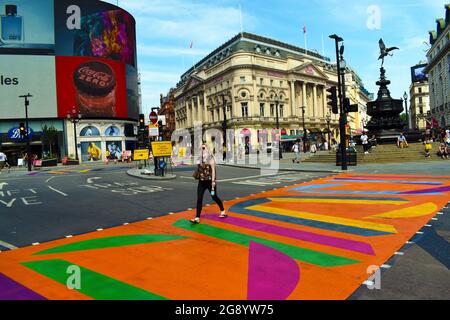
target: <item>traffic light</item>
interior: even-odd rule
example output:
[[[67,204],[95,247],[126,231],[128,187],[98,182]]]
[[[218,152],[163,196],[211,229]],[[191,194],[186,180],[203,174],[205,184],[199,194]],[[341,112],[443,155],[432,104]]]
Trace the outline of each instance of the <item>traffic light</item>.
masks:
[[[145,116],[144,114],[140,114],[139,117],[139,128],[140,130],[144,130],[145,128]]]
[[[344,112],[347,113],[354,112],[358,112],[358,105],[356,104],[351,105],[350,103],[350,99],[348,98],[347,97],[344,101]]]
[[[327,89],[328,94],[327,95],[327,103],[330,109],[331,107],[333,114],[339,114],[338,105],[337,88],[338,87],[334,86]]]
[[[27,136],[27,131],[24,123],[20,123],[19,129],[20,131],[20,136],[23,138]]]

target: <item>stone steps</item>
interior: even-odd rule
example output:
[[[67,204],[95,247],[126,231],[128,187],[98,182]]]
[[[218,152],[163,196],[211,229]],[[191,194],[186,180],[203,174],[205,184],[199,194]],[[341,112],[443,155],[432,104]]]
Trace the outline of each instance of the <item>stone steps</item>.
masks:
[[[357,146],[357,159],[358,163],[385,163],[389,162],[392,163],[413,162],[443,160],[436,155],[436,153],[440,143],[433,143],[433,149],[431,158],[425,158],[425,153],[423,144],[419,143],[410,144],[409,148],[404,149],[400,149],[395,145],[380,145],[372,149],[368,155],[364,154],[362,146]],[[333,163],[337,160],[335,152],[327,154],[321,154],[304,160],[304,162],[315,163],[313,162],[322,163]]]

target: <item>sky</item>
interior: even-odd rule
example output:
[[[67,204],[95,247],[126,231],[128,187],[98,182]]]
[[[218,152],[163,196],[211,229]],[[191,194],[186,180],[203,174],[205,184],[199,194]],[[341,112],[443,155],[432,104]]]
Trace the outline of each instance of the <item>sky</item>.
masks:
[[[387,47],[397,46],[401,49],[386,59],[385,64],[388,79],[392,81],[390,88],[392,98],[400,98],[406,90],[408,94],[411,82],[410,67],[426,59],[429,38],[428,31],[436,29],[436,18],[446,17],[444,6],[449,0],[192,0],[107,0],[128,11],[135,17],[137,25],[137,40],[138,68],[141,75],[142,105],[144,114],[148,114],[152,107],[160,106],[160,94],[167,94],[170,88],[176,86],[182,74],[198,61],[240,32],[242,25],[243,31],[264,36],[305,48],[303,28],[307,29],[307,48],[324,54],[335,62],[334,41],[327,37],[332,34],[337,34],[344,39],[346,61],[358,74],[369,91],[376,94],[378,88],[375,83],[378,79],[380,66],[378,41],[382,37]]]

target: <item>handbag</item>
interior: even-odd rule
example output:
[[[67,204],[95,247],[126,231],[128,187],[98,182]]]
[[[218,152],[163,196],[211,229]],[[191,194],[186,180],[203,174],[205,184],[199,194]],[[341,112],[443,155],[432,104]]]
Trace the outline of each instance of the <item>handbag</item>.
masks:
[[[196,167],[198,168],[194,171],[193,176],[194,179],[199,180],[200,178],[199,166]]]

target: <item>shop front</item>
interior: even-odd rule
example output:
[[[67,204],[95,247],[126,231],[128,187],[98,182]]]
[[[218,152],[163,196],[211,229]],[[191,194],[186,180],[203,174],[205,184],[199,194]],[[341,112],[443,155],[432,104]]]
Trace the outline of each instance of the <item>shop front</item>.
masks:
[[[134,151],[137,147],[137,141],[134,128],[136,124],[132,122],[122,121],[82,120],[77,125],[77,145],[80,162],[100,162],[108,160],[115,161],[122,161],[124,154],[130,151]],[[68,145],[69,158],[74,158],[75,155],[73,129],[67,131],[67,141],[71,141]]]
[[[30,120],[28,133],[29,135],[31,153],[34,159],[44,160],[49,159],[55,159],[59,162],[65,155],[65,146],[63,121],[57,120]],[[27,152],[27,138],[21,138],[19,126],[21,122],[25,123],[25,120],[13,120],[9,121],[0,121],[0,150],[5,153],[8,158],[8,161],[11,166],[23,165],[21,159],[25,159]]]

